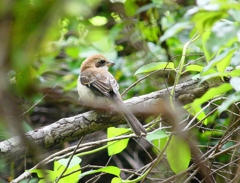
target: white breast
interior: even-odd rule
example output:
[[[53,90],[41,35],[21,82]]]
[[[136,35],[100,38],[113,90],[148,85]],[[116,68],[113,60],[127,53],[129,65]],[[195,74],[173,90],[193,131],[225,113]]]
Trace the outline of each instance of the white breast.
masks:
[[[102,107],[107,103],[109,103],[109,99],[105,97],[97,96],[86,86],[81,84],[80,79],[80,77],[78,77],[77,86],[78,93],[79,95],[79,99],[81,103],[82,101],[83,105],[91,106],[94,107],[99,108],[99,106]]]

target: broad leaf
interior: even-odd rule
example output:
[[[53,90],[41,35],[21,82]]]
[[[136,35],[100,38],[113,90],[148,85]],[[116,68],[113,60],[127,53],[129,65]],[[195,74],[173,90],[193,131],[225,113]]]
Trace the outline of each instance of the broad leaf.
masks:
[[[177,174],[184,171],[188,168],[191,158],[191,153],[189,145],[185,140],[181,138],[176,136],[172,136],[171,140],[166,150],[166,153],[169,164],[172,170]]]
[[[161,69],[174,69],[174,64],[171,62],[155,62],[157,63],[152,63],[145,65],[141,67],[136,71],[134,75],[138,74],[143,73],[149,72]]]
[[[185,72],[188,71],[192,71],[201,72],[202,71],[204,67],[199,65],[188,65],[187,67],[186,65]]]
[[[206,118],[206,115],[204,111],[200,105],[198,106],[192,107],[188,107],[192,105],[191,104],[189,104],[183,107],[193,116],[197,116],[196,117],[199,121],[203,121],[203,124],[207,125],[208,123],[208,118]]]
[[[111,156],[117,154],[121,152],[127,147],[129,139],[121,139],[123,140],[119,140],[110,142],[107,143],[108,147],[108,155]],[[109,129],[108,127],[107,134],[108,138],[110,138],[118,136],[127,132],[129,132],[129,130],[125,128],[120,128],[110,127]]]
[[[191,105],[192,109],[201,107],[202,104],[210,100],[215,98],[220,95],[232,89],[232,87],[229,83],[225,83],[221,85],[220,86],[209,89],[202,97],[195,100],[194,101]]]
[[[82,159],[76,156],[73,156],[73,157],[68,167],[70,168],[81,163]],[[67,159],[63,158],[57,161],[59,162],[59,163],[65,166],[67,166],[68,161],[69,163],[70,158],[65,158]]]
[[[108,167],[104,167],[96,170],[92,170],[82,173],[79,177],[79,179],[83,178],[84,176],[97,173],[102,172],[112,174],[118,177],[120,177],[120,173],[121,171],[118,167],[112,166],[106,166]]]
[[[123,182],[120,178],[116,177],[114,177],[111,181],[111,183],[122,183]]]
[[[54,164],[54,170],[43,170],[37,169],[30,171],[33,172],[37,173],[38,177],[43,179],[40,180],[40,183],[44,183],[48,181],[54,182],[61,174],[64,170],[66,166],[63,165],[57,161],[55,161]],[[74,182],[78,180],[79,174],[82,172],[79,169],[80,169],[80,165],[78,164],[72,166],[67,168],[66,173],[65,171],[64,175],[74,172],[73,171],[76,171],[76,172],[65,177],[60,179],[59,183],[70,182]],[[79,171],[77,171],[75,170],[79,170]]]
[[[155,131],[152,133],[147,135],[146,137],[148,141],[150,141],[158,139],[165,138],[169,136],[170,135],[166,134],[166,132],[160,129],[156,131]]]
[[[212,60],[208,63],[208,64],[204,69],[203,74],[214,67],[215,66],[217,66],[219,72],[224,72],[226,68],[229,64],[231,60],[232,56],[236,49],[237,48],[228,48],[226,49],[218,55]]]

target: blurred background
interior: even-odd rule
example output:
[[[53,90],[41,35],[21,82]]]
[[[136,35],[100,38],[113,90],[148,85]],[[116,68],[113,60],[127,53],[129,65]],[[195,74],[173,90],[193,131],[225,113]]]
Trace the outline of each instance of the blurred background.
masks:
[[[195,1],[173,0],[92,0],[50,0],[46,1],[40,0],[8,0],[0,2],[0,140],[4,140],[16,135],[22,136],[26,132],[52,123],[62,118],[73,116],[87,110],[79,104],[76,84],[81,63],[86,57],[96,53],[102,54],[110,60],[115,62],[115,66],[111,68],[111,72],[119,83],[121,93],[133,83],[144,76],[143,74],[133,75],[140,67],[153,62],[172,62],[177,66],[181,57],[183,45],[193,34],[193,27],[173,35],[165,41],[160,41],[160,37],[164,34],[166,30],[183,19],[184,13],[195,5]],[[140,82],[123,96],[123,100],[145,94],[168,87],[173,85],[175,76],[172,72],[164,73],[159,72]],[[0,177],[4,180],[8,180],[19,175],[26,169],[30,168],[36,163],[34,159],[28,158],[5,164],[3,159],[0,160]],[[186,63],[198,58],[198,65],[202,64],[204,60],[200,58],[202,51],[199,47],[200,42],[195,42],[188,48],[187,53]],[[113,161],[125,163],[130,167],[128,156],[132,151],[136,151],[136,143],[131,141],[133,145],[127,148],[124,155],[114,159]],[[83,164],[88,164],[92,162],[104,165],[109,157],[102,152],[101,160],[92,155]],[[48,154],[76,143],[72,141],[43,152]],[[90,134],[86,139],[91,141],[100,137],[105,136],[105,132],[95,132],[94,136]],[[141,151],[137,147],[137,152],[141,158],[140,163],[145,164],[150,161],[145,156],[141,157]],[[181,77],[185,80],[190,78],[190,75]],[[209,138],[203,137],[206,142]]]

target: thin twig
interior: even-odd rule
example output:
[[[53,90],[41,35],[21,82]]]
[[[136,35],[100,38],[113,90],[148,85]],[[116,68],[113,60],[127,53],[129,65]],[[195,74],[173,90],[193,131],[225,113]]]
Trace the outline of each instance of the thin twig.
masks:
[[[75,153],[82,141],[83,137],[82,136],[78,143],[73,152],[69,159],[69,160],[65,168],[58,178],[56,179],[55,183],[58,183],[61,178],[68,168],[73,157]]]

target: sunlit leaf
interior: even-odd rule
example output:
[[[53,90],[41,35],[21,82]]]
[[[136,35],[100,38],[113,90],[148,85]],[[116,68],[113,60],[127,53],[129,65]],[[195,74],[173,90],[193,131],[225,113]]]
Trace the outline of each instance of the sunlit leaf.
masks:
[[[192,71],[201,72],[202,71],[204,67],[199,65],[188,65],[187,67],[186,65],[185,71]]]
[[[97,173],[101,172],[108,173],[114,175],[118,177],[120,177],[120,173],[121,171],[118,167],[112,166],[106,166],[108,167],[104,167],[96,170],[92,170],[82,173],[79,177],[79,179],[83,178],[84,176]]]
[[[146,137],[148,141],[151,141],[157,139],[165,138],[169,136],[170,135],[166,134],[166,132],[160,129],[155,131],[154,132],[147,135]]]
[[[38,178],[46,178],[46,180],[53,180],[53,182],[56,177],[55,178],[54,174],[52,170],[44,170],[38,169],[34,169],[30,171],[32,172],[30,173],[37,173]]]
[[[224,11],[217,11],[219,10],[219,6],[210,6],[209,5],[209,10],[207,10],[200,9],[192,15],[191,19],[195,24],[196,29],[201,33],[204,33],[204,31],[211,27],[213,24],[222,18],[226,17],[228,15],[226,10]],[[215,8],[213,9],[210,10],[210,8]]]
[[[214,80],[218,81],[225,76],[227,76],[226,73],[223,73],[216,72],[209,74],[205,75],[205,73],[201,75],[201,79],[200,84],[206,81],[211,80],[211,83],[213,81],[214,83]]]
[[[149,41],[154,42],[158,41],[160,32],[159,27],[157,25],[146,25],[146,23],[144,22],[140,22],[138,25],[139,29],[142,30],[142,33],[144,37],[145,38]],[[147,26],[147,28],[145,27]]]
[[[136,13],[138,7],[135,3],[135,0],[126,0],[124,4],[125,11],[127,15],[127,16],[131,17],[132,16]]]
[[[211,34],[211,31],[210,30],[206,30],[202,35],[202,43],[204,54],[206,58],[207,61],[210,61],[213,57],[215,53],[210,52],[208,48],[207,49],[208,44],[207,46],[208,42],[207,44],[209,38]]]
[[[67,162],[64,162],[65,165],[62,164],[57,161],[54,161],[54,170],[45,170],[35,169],[30,172],[34,173],[38,173],[37,174],[39,178],[44,178],[40,181],[43,182],[47,182],[51,180],[51,182],[53,182],[57,179],[56,178],[60,176],[63,171],[64,171],[66,166],[65,166]],[[80,165],[78,163],[74,162],[71,165],[71,167],[68,167],[65,172],[64,175],[71,173],[69,176],[64,177],[59,180],[59,183],[70,182],[74,182],[78,180],[79,174],[82,172],[78,169],[80,169]],[[75,171],[75,173],[73,173],[71,172]],[[78,162],[80,161],[78,160],[77,160]],[[78,157],[77,159],[79,159]],[[77,171],[78,170],[80,171]]]
[[[217,66],[219,72],[223,72],[229,64],[231,60],[231,58],[233,54],[236,49],[237,48],[228,48],[223,51],[223,52],[218,55],[212,60],[211,60],[208,64],[204,69],[203,73],[211,69],[215,66]]]
[[[225,83],[221,85],[220,86],[209,89],[201,98],[195,99],[191,106],[192,106],[193,110],[195,108],[199,108],[199,106],[200,106],[204,103],[214,98],[215,98],[220,95],[232,89],[232,87],[229,83]]]
[[[155,62],[157,63],[152,63],[145,65],[141,67],[136,71],[134,75],[138,74],[143,73],[149,72],[161,69],[174,69],[174,64],[171,62]]]
[[[240,68],[238,69],[236,69],[232,71],[227,73],[227,75],[232,77],[239,76],[240,76]]]
[[[107,22],[107,18],[103,16],[96,16],[94,17],[93,17],[90,19],[89,20],[93,25],[98,26],[102,26],[106,24]]]
[[[159,149],[161,152],[165,147],[168,141],[169,137],[164,137],[166,138],[157,139],[152,141],[152,142],[158,150],[155,149],[154,147],[152,148],[155,153],[158,154],[159,154],[159,150],[158,152]]]
[[[166,153],[169,164],[172,170],[177,174],[184,171],[188,168],[191,158],[191,153],[189,145],[185,140],[177,136],[172,136],[171,140],[166,150]]]
[[[120,178],[116,177],[114,177],[111,181],[111,183],[122,183],[122,180]]]
[[[198,120],[203,122],[203,124],[207,125],[208,123],[208,118],[206,118],[206,115],[204,111],[200,105],[199,106],[195,105],[194,107],[191,107],[191,104],[189,104],[183,107],[190,113],[190,114],[198,119]]]
[[[108,167],[104,167],[97,170],[99,172],[103,172],[115,175],[115,176],[120,177],[120,173],[121,171],[118,167],[112,166],[106,166]]]
[[[121,152],[127,147],[129,139],[127,139],[129,138],[125,139],[109,142],[107,143],[108,147],[108,155],[111,156],[117,154]],[[129,129],[124,128],[120,128],[110,127],[109,129],[108,127],[107,134],[108,138],[110,138],[118,136],[127,132],[129,132]]]
[[[68,167],[70,168],[81,163],[82,159],[76,156],[73,156],[71,161]],[[70,158],[63,158],[57,161],[59,162],[59,163],[65,166],[67,166],[68,162],[69,162]]]

